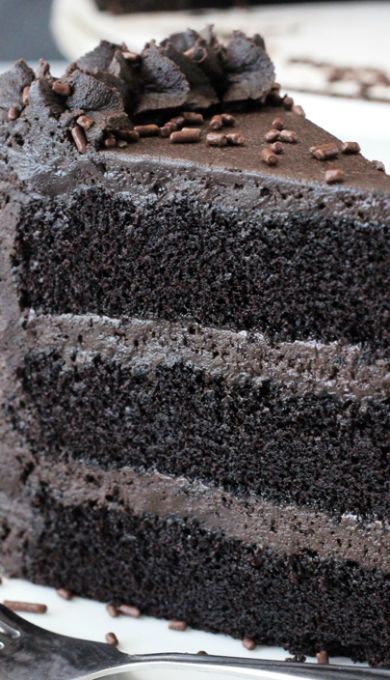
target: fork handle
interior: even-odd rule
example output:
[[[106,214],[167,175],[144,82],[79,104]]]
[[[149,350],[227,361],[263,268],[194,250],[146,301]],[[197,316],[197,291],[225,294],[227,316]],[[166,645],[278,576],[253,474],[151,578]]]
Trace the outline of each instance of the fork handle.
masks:
[[[208,670],[223,671],[224,678],[246,677],[267,680],[282,680],[292,678],[307,680],[369,680],[390,678],[390,670],[384,669],[349,666],[324,665],[305,663],[299,663],[283,661],[271,661],[258,659],[236,658],[179,654],[132,656],[132,668],[135,664],[164,667],[167,671],[167,666],[173,669],[182,668],[184,672],[190,668]]]

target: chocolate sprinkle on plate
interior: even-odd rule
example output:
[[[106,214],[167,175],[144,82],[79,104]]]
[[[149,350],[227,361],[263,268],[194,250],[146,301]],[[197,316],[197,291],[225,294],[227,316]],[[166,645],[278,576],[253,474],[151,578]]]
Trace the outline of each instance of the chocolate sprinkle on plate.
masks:
[[[42,614],[46,614],[48,610],[47,605],[39,603],[34,603],[18,601],[5,600],[3,603],[5,607],[15,612],[27,613]]]
[[[114,604],[110,603],[106,605],[106,610],[109,615],[113,618],[117,618],[119,615],[118,609],[117,608]]]
[[[68,601],[72,600],[73,596],[73,595],[68,589],[64,588],[60,588],[56,590],[57,595],[63,599],[67,601]]]
[[[139,608],[138,607],[124,604],[122,604],[117,608],[119,612],[119,613],[132,618],[140,618],[141,614],[141,612]]]
[[[168,628],[171,630],[180,632],[184,632],[188,629],[188,625],[185,621],[177,620],[171,620],[168,625]]]
[[[324,665],[328,665],[329,663],[329,656],[327,651],[323,650],[316,654],[316,659],[318,664]]]
[[[256,649],[257,645],[255,641],[253,639],[249,638],[244,638],[242,641],[242,643],[245,649],[249,650],[247,651],[252,651]]]
[[[110,632],[106,634],[105,639],[108,645],[115,647],[118,647],[119,643],[119,641],[117,637],[114,632]]]

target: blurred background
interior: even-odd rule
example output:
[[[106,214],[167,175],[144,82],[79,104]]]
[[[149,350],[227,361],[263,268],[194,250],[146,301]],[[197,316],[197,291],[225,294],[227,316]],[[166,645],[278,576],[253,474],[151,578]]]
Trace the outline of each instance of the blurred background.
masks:
[[[390,0],[291,2],[263,2],[235,0],[0,0],[0,68],[5,69],[9,63],[22,56],[32,63],[44,56],[53,63],[55,72],[61,72],[66,62],[93,48],[102,37],[118,43],[125,41],[131,49],[139,50],[151,38],[161,39],[170,33],[190,27],[200,29],[213,22],[222,39],[226,39],[233,29],[239,28],[251,34],[258,31],[265,37],[268,49],[276,64],[278,81],[304,108],[309,117],[343,139],[359,140],[367,158],[383,160],[390,171]],[[192,8],[187,10],[171,11],[175,4]]]

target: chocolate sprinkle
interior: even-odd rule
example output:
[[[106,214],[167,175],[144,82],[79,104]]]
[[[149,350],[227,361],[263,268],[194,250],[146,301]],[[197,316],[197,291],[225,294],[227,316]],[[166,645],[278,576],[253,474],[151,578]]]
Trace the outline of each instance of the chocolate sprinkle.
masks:
[[[180,632],[184,632],[188,629],[188,625],[185,621],[179,620],[171,620],[168,625],[168,628],[171,630]]]
[[[361,149],[360,146],[357,142],[353,142],[349,141],[342,144],[341,150],[343,154],[359,154]]]
[[[324,665],[328,665],[329,663],[329,656],[327,651],[323,650],[316,654],[316,659],[318,664]]]
[[[182,130],[174,132],[170,135],[170,142],[179,144],[196,143],[200,141],[201,137],[201,130],[198,128],[183,128]]]
[[[151,124],[147,125],[139,125],[134,127],[134,131],[139,134],[140,137],[150,137],[159,136],[160,134],[160,129],[158,125],[154,124]]]
[[[332,170],[328,170],[325,174],[325,179],[326,183],[330,184],[341,183],[345,180],[345,173],[340,169],[330,169]]]
[[[138,607],[124,604],[122,604],[117,608],[119,613],[132,618],[140,618],[141,614],[141,612],[139,608]]]
[[[270,148],[266,148],[261,151],[261,158],[264,163],[270,167],[278,165],[278,159],[277,157]]]
[[[310,150],[311,155],[316,159],[321,161],[325,161],[325,160],[337,158],[339,154],[339,150],[337,144],[332,142],[324,144],[317,146],[311,147]]]
[[[284,120],[282,117],[277,117],[273,120],[272,125],[272,129],[280,131],[281,130],[283,130],[285,125]]]
[[[226,134],[226,138],[229,144],[233,146],[244,146],[246,142],[245,136],[240,133],[236,132],[231,132],[233,133],[228,133]]]
[[[214,132],[210,132],[212,133],[207,134],[206,140],[206,144],[209,146],[216,147],[223,147],[227,146],[228,142],[226,135],[220,133]]]
[[[270,149],[271,149],[273,153],[278,154],[278,155],[283,153],[284,152],[284,148],[283,144],[279,141],[277,141],[270,145]]]
[[[264,139],[266,142],[271,143],[279,140],[280,138],[280,130],[275,128],[276,129],[272,128],[265,134]]]
[[[292,130],[285,130],[285,129],[280,131],[279,135],[279,139],[283,142],[294,144],[298,142],[298,136],[296,132]]]
[[[48,609],[47,605],[39,603],[34,603],[18,601],[5,600],[3,603],[5,607],[15,612],[29,613],[40,614],[46,614]]]
[[[119,641],[117,637],[114,632],[110,632],[106,634],[105,639],[108,645],[115,647],[118,647],[119,643]]]
[[[68,589],[64,588],[60,588],[56,590],[56,592],[58,596],[66,601],[68,601],[72,600],[73,596],[71,592]]]
[[[59,95],[67,97],[71,94],[71,86],[67,83],[62,82],[58,80],[53,83],[52,88],[53,92],[54,92]]]
[[[247,651],[252,651],[256,649],[257,645],[255,641],[253,639],[249,638],[244,638],[242,641],[242,643],[245,649],[249,650]]]
[[[9,108],[8,113],[8,120],[10,121],[14,121],[18,119],[20,115],[20,110],[18,107],[14,106],[13,106]]]
[[[72,129],[71,132],[73,139],[80,154],[85,154],[87,149],[87,142],[84,131],[79,125],[75,125]]]
[[[110,603],[106,605],[106,610],[110,617],[111,616],[112,618],[116,618],[120,615],[119,614],[117,607],[114,604]]]

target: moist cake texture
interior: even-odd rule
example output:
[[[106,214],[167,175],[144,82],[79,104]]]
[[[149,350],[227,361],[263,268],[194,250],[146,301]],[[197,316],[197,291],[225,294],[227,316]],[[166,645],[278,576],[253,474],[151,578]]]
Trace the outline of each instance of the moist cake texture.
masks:
[[[147,614],[184,620],[192,626],[285,647],[294,653],[330,652],[381,665],[390,664],[389,439],[389,267],[390,177],[360,155],[358,146],[342,143],[303,117],[290,98],[282,98],[262,39],[237,33],[225,48],[209,32],[201,36],[189,30],[158,45],[151,42],[140,56],[106,42],[68,68],[62,79],[53,78],[45,61],[36,74],[22,61],[0,79],[1,138],[0,287],[0,562],[4,572],[101,600],[134,604]]]

